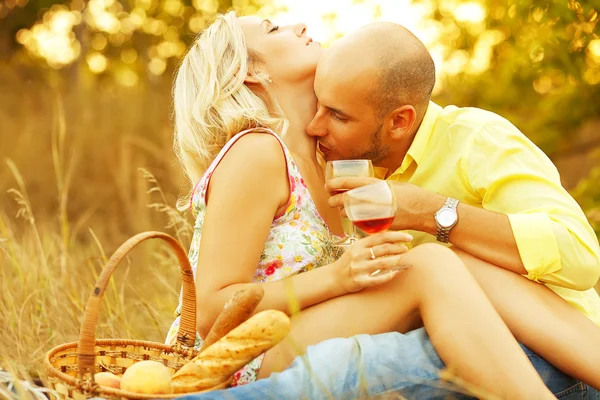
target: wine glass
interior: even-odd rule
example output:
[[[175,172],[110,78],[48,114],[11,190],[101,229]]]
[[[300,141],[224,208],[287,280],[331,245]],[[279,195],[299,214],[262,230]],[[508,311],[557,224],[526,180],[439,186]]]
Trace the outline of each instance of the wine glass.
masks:
[[[372,234],[385,231],[390,227],[394,219],[396,211],[396,203],[394,195],[387,181],[383,181],[360,187],[346,192],[344,196],[344,205],[347,216],[353,224],[368,234]]]
[[[347,216],[354,225],[363,231],[369,234],[374,234],[388,230],[392,224],[394,220],[397,208],[394,194],[387,181],[382,181],[377,183],[371,184],[348,191],[344,195],[344,206]],[[377,270],[370,274],[373,276],[391,271],[391,270],[382,271]]]
[[[326,162],[325,178],[327,180],[340,177],[374,177],[374,170],[371,160],[338,160]],[[336,246],[348,246],[354,243],[359,238],[356,231],[355,227],[348,218],[342,215],[341,220],[343,229],[346,235],[345,238],[340,241],[335,243]],[[345,192],[347,190],[340,190],[333,193],[334,195]]]

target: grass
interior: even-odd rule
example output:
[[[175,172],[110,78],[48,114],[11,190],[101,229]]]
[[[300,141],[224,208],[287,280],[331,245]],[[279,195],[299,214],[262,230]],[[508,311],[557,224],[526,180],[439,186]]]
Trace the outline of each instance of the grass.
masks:
[[[161,230],[176,236],[184,246],[188,246],[191,230],[190,220],[172,208],[182,180],[172,154],[169,118],[169,81],[132,89],[119,88],[107,82],[96,84],[81,82],[71,86],[52,84],[22,71],[2,70],[0,85],[3,89],[0,102],[0,261],[0,367],[19,375],[35,377],[43,374],[42,360],[46,352],[56,345],[77,340],[85,305],[105,260],[127,238],[144,230]],[[177,262],[168,249],[159,242],[149,242],[134,250],[118,269],[103,299],[97,336],[163,341],[177,305],[180,280]],[[168,183],[164,189],[158,185],[158,181]]]

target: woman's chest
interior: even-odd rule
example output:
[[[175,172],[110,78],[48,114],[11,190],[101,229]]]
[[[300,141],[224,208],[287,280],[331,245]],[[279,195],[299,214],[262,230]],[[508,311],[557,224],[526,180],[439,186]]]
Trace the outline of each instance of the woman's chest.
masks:
[[[328,202],[330,197],[329,193],[325,189],[325,180],[321,168],[311,163],[304,163],[301,161],[297,163],[298,170],[304,181],[307,191],[306,197],[310,197],[319,216],[323,219],[331,233],[341,236],[345,234],[341,224],[340,213],[339,209],[330,207]]]
[[[255,275],[255,281],[278,280],[299,273],[308,271],[333,262],[333,240],[323,221],[312,217],[308,214],[302,215],[294,213],[290,215],[288,220],[273,226],[270,231]]]

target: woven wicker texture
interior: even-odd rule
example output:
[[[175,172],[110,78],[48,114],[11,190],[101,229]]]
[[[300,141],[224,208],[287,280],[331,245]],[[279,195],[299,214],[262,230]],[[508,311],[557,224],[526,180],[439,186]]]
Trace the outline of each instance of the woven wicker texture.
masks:
[[[104,267],[88,300],[78,342],[67,343],[54,348],[46,354],[45,365],[48,375],[48,386],[58,392],[64,400],[80,400],[98,396],[113,400],[146,399],[162,399],[179,397],[182,394],[158,395],[147,395],[123,391],[97,385],[94,380],[94,373],[105,371],[121,376],[127,368],[136,362],[144,360],[151,360],[160,362],[176,371],[198,354],[193,348],[196,335],[196,300],[193,273],[185,251],[176,239],[166,233],[151,231],[135,235],[122,244],[109,259]],[[157,238],[166,242],[175,253],[180,265],[183,284],[181,319],[176,345],[172,346],[163,343],[126,339],[96,339],[96,328],[100,303],[111,276],[121,261],[134,247],[151,238]],[[206,391],[226,388],[230,382],[226,382]]]

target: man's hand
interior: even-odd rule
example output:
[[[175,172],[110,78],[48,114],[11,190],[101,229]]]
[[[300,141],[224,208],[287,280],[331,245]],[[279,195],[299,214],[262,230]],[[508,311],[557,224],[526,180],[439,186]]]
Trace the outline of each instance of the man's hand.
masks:
[[[435,224],[433,215],[438,209],[442,207],[445,201],[445,197],[436,193],[427,190],[410,183],[389,181],[391,187],[396,198],[397,208],[394,221],[391,227],[394,230],[417,230],[435,234]],[[330,193],[335,193],[341,190],[348,190],[374,183],[380,182],[380,179],[365,177],[344,177],[340,178],[335,178],[327,181],[326,188]],[[343,207],[343,192],[332,196],[329,200],[329,206],[338,208]]]
[[[346,217],[346,213],[344,209],[343,196],[343,192],[367,185],[376,183],[381,181],[380,179],[369,177],[340,177],[338,178],[332,178],[326,182],[325,189],[332,195],[328,202],[331,208],[342,208],[342,215]]]

